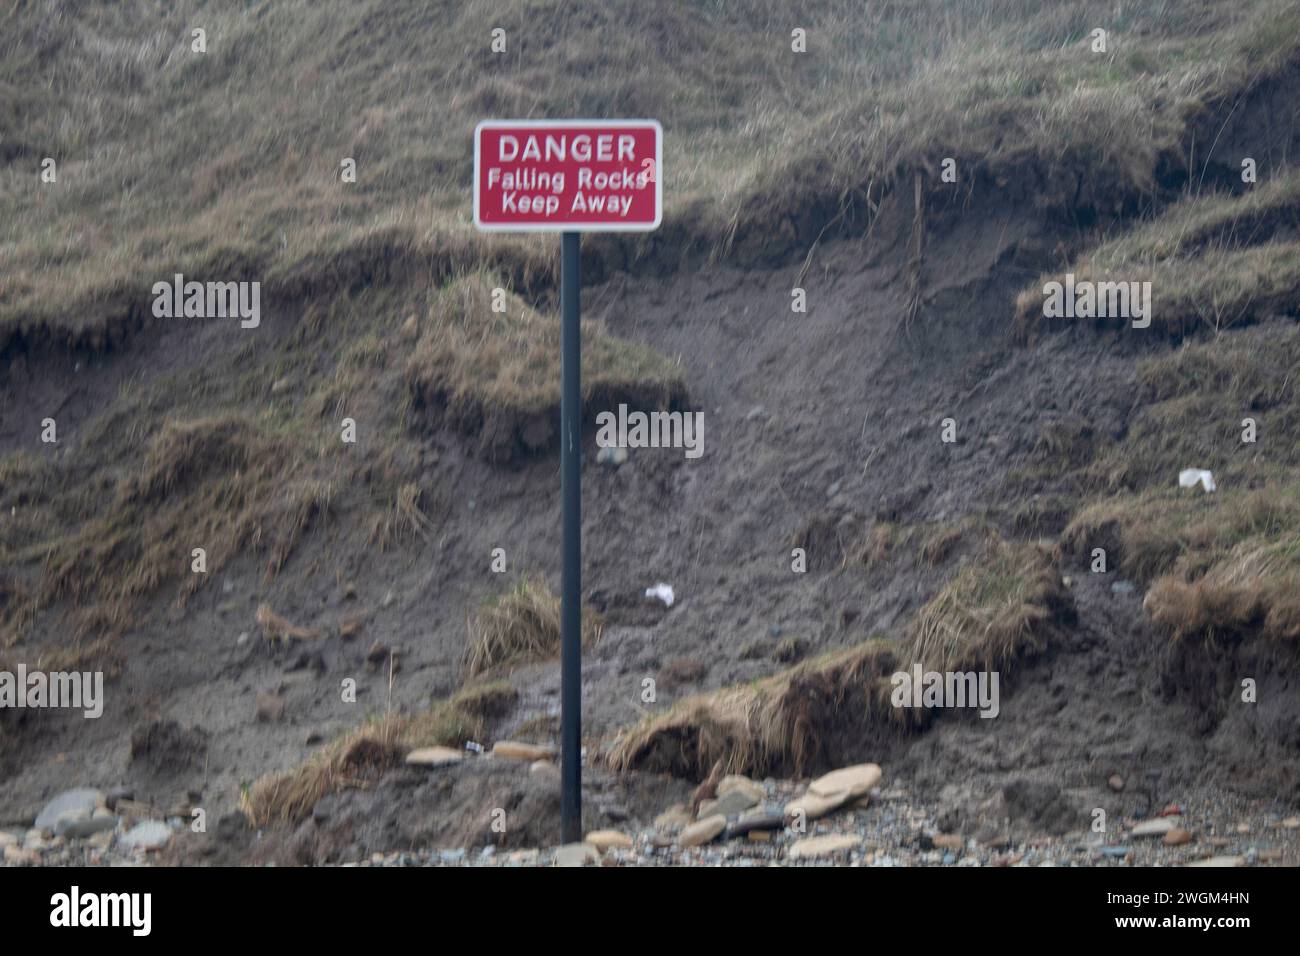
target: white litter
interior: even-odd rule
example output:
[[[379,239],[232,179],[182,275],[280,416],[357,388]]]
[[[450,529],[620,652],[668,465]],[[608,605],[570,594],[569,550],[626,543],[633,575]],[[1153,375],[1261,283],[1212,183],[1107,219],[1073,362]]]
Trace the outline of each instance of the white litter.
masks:
[[[1206,492],[1214,492],[1217,488],[1210,470],[1190,468],[1179,472],[1179,487],[1188,488],[1195,487],[1199,482]]]
[[[652,587],[646,589],[645,594],[646,598],[657,598],[662,601],[665,605],[671,607],[675,600],[673,588],[669,584],[660,583]]]

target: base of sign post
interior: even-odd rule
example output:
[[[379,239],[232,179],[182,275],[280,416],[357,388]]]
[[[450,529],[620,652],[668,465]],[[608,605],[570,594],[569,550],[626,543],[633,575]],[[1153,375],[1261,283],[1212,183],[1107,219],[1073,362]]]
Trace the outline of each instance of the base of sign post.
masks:
[[[581,505],[580,476],[581,404],[579,263],[580,234],[576,232],[562,233],[561,293],[561,489],[562,493],[561,748],[561,826],[563,843],[579,842],[583,839],[581,805]]]

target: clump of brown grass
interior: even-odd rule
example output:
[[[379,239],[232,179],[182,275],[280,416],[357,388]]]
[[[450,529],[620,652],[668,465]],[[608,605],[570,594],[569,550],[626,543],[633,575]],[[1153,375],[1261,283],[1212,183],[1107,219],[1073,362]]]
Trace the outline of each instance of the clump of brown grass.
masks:
[[[889,674],[896,670],[894,653],[886,642],[871,640],[857,646],[812,659],[764,680],[692,696],[661,715],[646,720],[620,734],[606,753],[606,762],[617,771],[639,769],[701,780],[719,760],[725,773],[796,773],[835,760],[837,741],[856,740],[876,729],[906,726],[918,719],[918,712],[891,707]]]
[[[869,569],[881,566],[886,563],[894,552],[910,538],[910,529],[901,530],[897,524],[892,522],[875,521],[866,531],[854,550],[854,557],[856,562]]]
[[[276,823],[293,823],[305,819],[319,800],[327,795],[351,788],[363,788],[372,784],[400,762],[404,753],[397,743],[404,724],[400,718],[386,718],[353,731],[331,744],[297,769],[261,778],[242,794],[242,809],[254,826],[263,827]]]
[[[1226,637],[1236,637],[1261,625],[1264,614],[1263,597],[1259,583],[1230,583],[1218,580],[1216,575],[1189,583],[1170,577],[1164,577],[1153,583],[1144,600],[1144,608],[1157,626],[1167,631],[1175,641],[1198,637],[1214,645]]]
[[[903,656],[931,671],[961,671],[972,669],[998,670],[1027,655],[1043,650],[1073,606],[1053,555],[1041,545],[995,540],[975,559],[965,562],[946,586],[918,612],[909,632]]]
[[[1293,471],[1272,473],[1260,488],[1221,487],[1212,495],[1180,489],[1118,497],[1089,505],[1076,516],[1063,536],[1063,548],[1088,560],[1098,546],[1106,550],[1109,566],[1150,587],[1144,604],[1154,623],[1174,640],[1198,639],[1209,642],[1258,636],[1285,643],[1300,636],[1300,495],[1300,479]]]
[[[1300,537],[1294,537],[1261,545],[1259,538],[1248,539],[1216,562],[1205,573],[1190,580],[1172,573],[1155,580],[1143,603],[1153,622],[1177,641],[1195,639],[1211,645],[1258,635],[1279,642],[1294,642],[1300,635]]]
[[[559,356],[559,323],[509,291],[505,292],[504,311],[493,310],[493,291],[508,284],[479,271],[451,281],[432,301],[428,319],[406,367],[406,380],[417,409],[446,420],[464,433],[478,436],[483,450],[495,458],[513,455],[520,446],[533,452],[549,447],[554,441],[553,419],[558,415],[560,395]],[[609,335],[598,322],[585,322],[583,329],[583,407],[620,403],[657,409],[680,405],[687,397],[682,366],[642,345]]]
[[[937,567],[947,562],[967,542],[980,543],[993,533],[986,520],[980,517],[968,517],[956,523],[942,522],[926,522],[908,523],[876,520],[866,527],[855,544],[849,551],[853,562],[869,570],[902,559],[921,562],[930,567]]]
[[[294,823],[306,818],[320,798],[346,789],[368,787],[401,762],[412,749],[434,745],[457,746],[482,735],[487,721],[504,715],[518,700],[518,692],[507,684],[493,683],[470,686],[425,712],[414,715],[388,715],[363,725],[329,744],[295,769],[262,777],[242,794],[242,810],[255,826],[262,827],[275,823]]]
[[[408,540],[419,539],[427,543],[434,525],[421,506],[422,491],[418,483],[408,482],[400,486],[391,506],[373,519],[369,541],[383,551]]]
[[[469,643],[465,657],[465,666],[469,675],[477,675],[498,666],[548,658],[559,653],[561,636],[561,601],[539,578],[529,577],[520,580],[504,594],[485,603],[469,622]],[[584,648],[596,644],[603,631],[603,619],[591,608],[584,608],[582,634]]]
[[[476,719],[493,720],[506,716],[517,706],[520,694],[512,685],[502,680],[470,685],[461,689],[454,697],[455,710]],[[427,746],[434,737],[456,735],[449,727],[426,726],[416,719],[408,733],[407,739],[413,742],[413,746]]]
[[[946,562],[960,544],[966,535],[967,529],[962,526],[944,526],[933,529],[926,537],[921,547],[920,555],[923,561],[931,567],[936,567]]]

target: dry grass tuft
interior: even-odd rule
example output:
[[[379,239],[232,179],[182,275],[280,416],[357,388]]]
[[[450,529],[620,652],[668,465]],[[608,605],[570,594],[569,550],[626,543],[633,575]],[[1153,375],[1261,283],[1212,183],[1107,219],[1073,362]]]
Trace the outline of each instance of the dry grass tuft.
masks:
[[[370,542],[378,547],[381,552],[412,540],[420,540],[428,543],[434,524],[421,507],[422,490],[417,483],[407,482],[400,486],[390,508],[375,517],[372,522],[370,537]]]
[[[870,571],[901,560],[918,561],[931,569],[946,564],[957,554],[991,538],[995,533],[984,517],[970,516],[958,522],[903,522],[874,520],[862,531],[857,540],[847,551],[846,565],[855,564]]]
[[[1040,545],[998,540],[990,543],[979,557],[964,563],[949,583],[918,612],[910,631],[903,656],[931,671],[952,672],[975,669],[1002,670],[1021,657],[1042,651],[1073,607],[1053,555]]]
[[[1144,605],[1156,626],[1175,640],[1221,641],[1260,638],[1292,647],[1300,634],[1300,475],[1283,473],[1256,490],[1222,486],[1213,496],[1186,489],[1121,497],[1091,505],[1074,518],[1064,537],[1064,547],[1089,560],[1092,548],[1105,547],[1111,567],[1149,587]]]
[[[891,708],[889,676],[896,668],[893,651],[885,642],[873,640],[848,649],[812,659],[762,681],[722,689],[690,697],[667,712],[622,732],[607,751],[606,762],[617,771],[636,769],[701,780],[719,760],[725,773],[766,774],[797,774],[834,761],[836,741],[857,740],[879,728],[894,729],[920,719],[918,712]]]
[[[275,823],[296,823],[306,818],[321,797],[347,789],[368,787],[399,764],[412,749],[434,745],[457,746],[482,735],[487,721],[507,714],[518,700],[518,693],[507,684],[493,683],[466,687],[454,697],[419,715],[391,715],[372,721],[333,742],[295,769],[262,777],[243,793],[242,810],[254,825],[261,828]]]
[[[387,718],[358,729],[329,745],[323,751],[295,770],[262,778],[243,793],[242,809],[253,825],[260,828],[279,823],[296,823],[306,818],[318,801],[327,795],[351,788],[363,788],[372,784],[400,762],[404,753],[398,743],[403,726],[401,718]]]
[[[512,685],[503,681],[495,681],[468,686],[460,690],[454,699],[458,710],[472,717],[487,720],[497,719],[508,714],[517,706],[520,694]],[[409,739],[421,740],[425,732],[436,733],[429,728],[424,727],[417,721]],[[420,746],[427,745],[421,741]]]
[[[854,560],[869,570],[887,564],[894,552],[910,540],[910,529],[902,530],[897,523],[885,521],[874,521],[866,531],[863,537],[854,550]]]
[[[469,622],[469,644],[464,659],[469,675],[478,675],[499,666],[549,658],[559,653],[561,637],[561,601],[539,578],[524,578],[504,594],[486,603]],[[603,629],[603,618],[590,608],[584,608],[582,638],[584,647],[592,646],[600,639]]]
[[[1176,641],[1197,637],[1212,645],[1227,637],[1237,637],[1260,626],[1266,612],[1259,582],[1230,582],[1219,579],[1225,575],[1213,574],[1190,584],[1172,577],[1164,577],[1155,582],[1144,599],[1144,607],[1155,624],[1166,631]]]
[[[1291,530],[1287,536],[1273,539],[1254,535],[1214,560],[1206,572],[1196,576],[1164,575],[1153,583],[1143,603],[1154,624],[1177,641],[1193,639],[1212,645],[1256,637],[1288,645],[1293,654],[1300,649],[1295,643],[1300,636],[1300,536]]]

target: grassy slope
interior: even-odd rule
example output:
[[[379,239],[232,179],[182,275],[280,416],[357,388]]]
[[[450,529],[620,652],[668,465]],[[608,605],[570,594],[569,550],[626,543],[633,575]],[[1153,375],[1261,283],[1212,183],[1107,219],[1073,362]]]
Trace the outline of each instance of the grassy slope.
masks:
[[[1282,313],[1298,314],[1296,293],[1300,286],[1300,169],[1287,166],[1238,195],[1214,192],[1188,196],[1132,229],[1088,251],[1066,270],[1082,281],[1150,281],[1152,291],[1152,328],[1175,339],[1195,332],[1218,332]],[[1019,324],[1028,328],[1042,319],[1043,283],[1062,275],[1045,276],[1019,296],[1017,306]],[[1112,319],[1098,323],[1123,326],[1124,321]]]
[[[0,33],[0,276],[0,341],[17,328],[31,336],[110,338],[114,320],[143,310],[149,284],[170,274],[261,278],[274,294],[297,295],[419,267],[444,274],[485,262],[524,280],[549,271],[553,257],[544,238],[481,238],[469,226],[470,135],[476,120],[490,116],[654,116],[666,126],[667,223],[662,236],[628,240],[633,249],[686,240],[772,252],[815,238],[816,215],[869,205],[895,177],[954,155],[968,176],[1011,177],[1046,204],[1122,205],[1150,190],[1155,166],[1199,108],[1281,68],[1293,50],[1300,14],[1291,0],[1260,0],[1231,7],[1208,0],[1130,5],[1117,17],[1111,3],[993,0],[959,5],[933,0],[871,4],[829,0],[793,17],[779,2],[648,4],[628,0],[579,8],[554,0],[452,3],[251,3],[217,9],[191,2],[64,5],[45,0],[11,7]],[[1089,53],[1086,36],[1099,23],[1111,30],[1110,53]],[[59,160],[59,183],[43,186],[36,177],[44,155]],[[508,30],[508,53],[489,53],[489,32],[498,25]],[[790,54],[790,28],[809,30],[809,53]],[[338,165],[345,156],[357,159],[359,182],[341,184]],[[189,30],[206,29],[208,53],[191,53]]]

